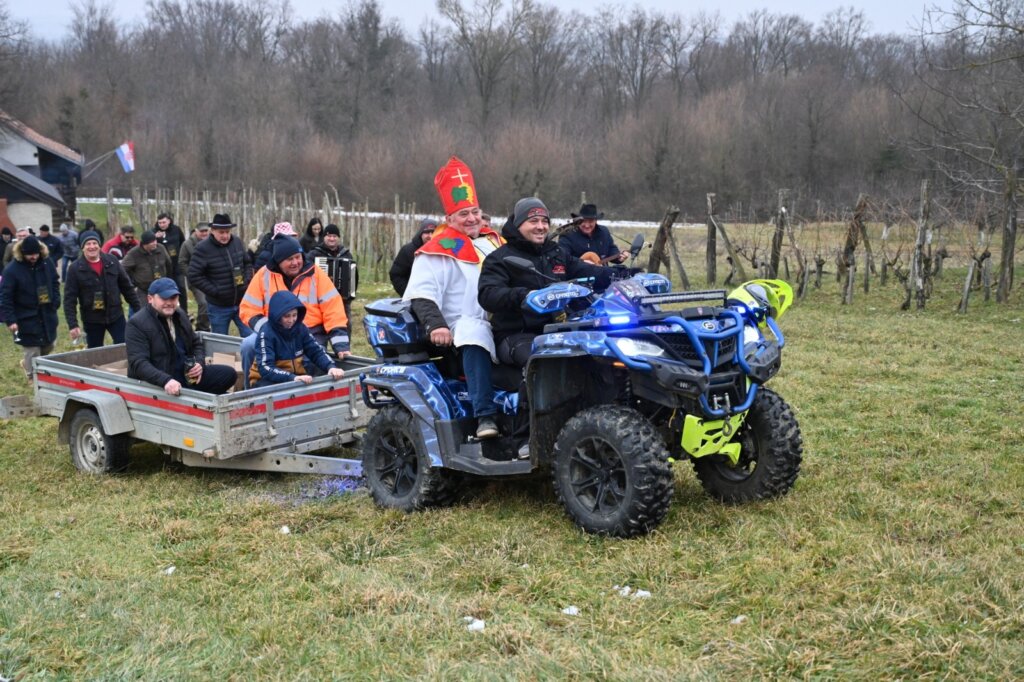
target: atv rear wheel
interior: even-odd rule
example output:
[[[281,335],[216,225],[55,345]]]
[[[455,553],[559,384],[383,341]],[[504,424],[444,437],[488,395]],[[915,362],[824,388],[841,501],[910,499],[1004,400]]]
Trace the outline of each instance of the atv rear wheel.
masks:
[[[667,514],[673,492],[673,479],[664,442],[657,430],[637,411],[620,406],[604,405],[587,409],[574,416],[562,429],[555,443],[552,472],[555,491],[567,513],[579,527],[588,532],[619,537],[632,537],[646,533],[658,526]]]
[[[450,504],[455,494],[455,477],[453,472],[437,467],[432,467],[413,415],[403,407],[392,405],[384,408],[371,419],[363,440],[362,455],[363,472],[374,501],[381,507],[400,509],[407,512]]]
[[[727,503],[737,503],[782,496],[790,490],[798,475],[802,457],[802,440],[799,426],[790,406],[777,394],[768,389],[761,388],[734,440],[742,445],[738,463],[734,467],[725,456],[715,455],[696,458],[693,462],[696,473],[705,490],[713,496]]]

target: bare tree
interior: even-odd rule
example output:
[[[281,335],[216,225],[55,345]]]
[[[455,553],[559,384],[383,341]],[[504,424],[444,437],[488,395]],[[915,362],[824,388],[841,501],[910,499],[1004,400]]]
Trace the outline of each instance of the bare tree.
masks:
[[[619,79],[635,111],[641,110],[650,96],[655,81],[661,74],[664,64],[661,53],[666,25],[666,21],[660,14],[653,12],[648,13],[636,6],[624,21],[611,25],[603,37],[609,44],[609,53],[613,66],[619,75]]]
[[[996,0],[955,0],[951,10],[933,9],[926,14],[921,30],[915,73],[917,88],[900,93],[921,126],[912,143],[954,187],[1002,195],[1004,210],[997,302],[1006,302],[1013,283],[1014,257],[1017,228],[1017,200],[1024,163],[1024,16],[1024,5]]]
[[[486,131],[492,114],[496,106],[498,91],[507,76],[508,65],[519,46],[526,23],[535,10],[532,0],[511,0],[507,13],[501,0],[475,0],[472,8],[467,8],[461,0],[437,0],[438,11],[452,23],[457,44],[464,55],[472,74],[473,85],[480,100],[479,122],[481,131]]]
[[[22,22],[15,21],[10,15],[6,5],[6,0],[0,0],[0,98],[6,99],[17,85],[16,77],[18,72],[17,66],[22,52],[26,49],[27,35],[27,26]]]
[[[854,74],[858,59],[862,54],[861,45],[867,36],[868,23],[862,11],[850,6],[835,9],[826,14],[816,32],[817,45],[823,50],[825,60],[841,76],[845,77]]]
[[[526,110],[536,117],[544,117],[550,112],[555,101],[562,93],[571,66],[576,58],[576,42],[581,23],[579,15],[575,14],[564,16],[557,8],[540,6],[526,18],[523,28],[521,48],[516,54],[515,63],[519,88],[527,101]]]

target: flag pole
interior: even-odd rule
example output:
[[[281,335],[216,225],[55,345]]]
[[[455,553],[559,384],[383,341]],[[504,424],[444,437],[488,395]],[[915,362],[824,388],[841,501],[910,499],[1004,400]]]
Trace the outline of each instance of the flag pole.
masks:
[[[116,153],[116,148],[88,162],[83,168],[83,173],[82,180],[85,180],[107,160]]]

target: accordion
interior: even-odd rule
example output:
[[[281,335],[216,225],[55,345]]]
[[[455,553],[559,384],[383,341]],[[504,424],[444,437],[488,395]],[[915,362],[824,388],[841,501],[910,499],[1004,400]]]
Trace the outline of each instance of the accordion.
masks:
[[[327,274],[344,300],[349,300],[356,297],[357,279],[357,264],[354,260],[346,258],[333,258],[318,256],[314,258],[315,265]]]

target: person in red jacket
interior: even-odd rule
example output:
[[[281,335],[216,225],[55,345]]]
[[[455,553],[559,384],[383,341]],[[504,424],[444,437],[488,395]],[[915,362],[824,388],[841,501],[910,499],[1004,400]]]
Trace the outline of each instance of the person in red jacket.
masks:
[[[101,249],[103,252],[112,255],[119,260],[123,259],[129,250],[140,243],[135,239],[135,232],[133,226],[128,225],[122,227],[117,235],[104,243]]]

